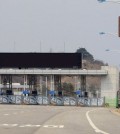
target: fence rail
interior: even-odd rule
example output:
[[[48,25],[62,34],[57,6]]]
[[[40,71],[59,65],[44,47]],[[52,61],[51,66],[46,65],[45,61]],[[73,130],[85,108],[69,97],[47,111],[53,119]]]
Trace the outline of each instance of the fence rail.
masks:
[[[78,98],[70,97],[53,97],[37,96],[27,96],[11,95],[1,95],[0,98],[0,104],[22,104],[31,105],[29,104],[34,105],[50,105],[65,106],[97,106],[99,107],[104,106],[104,97],[102,98],[86,98],[82,97]]]

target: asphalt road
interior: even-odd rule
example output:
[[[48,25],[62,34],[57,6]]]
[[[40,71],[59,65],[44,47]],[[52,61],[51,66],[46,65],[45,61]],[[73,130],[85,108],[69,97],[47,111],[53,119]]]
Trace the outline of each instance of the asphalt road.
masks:
[[[92,108],[82,107],[54,106],[50,106],[30,105],[0,105],[0,134],[97,134],[95,133],[104,134],[120,134],[120,116],[117,115],[110,112],[110,109],[104,108]]]

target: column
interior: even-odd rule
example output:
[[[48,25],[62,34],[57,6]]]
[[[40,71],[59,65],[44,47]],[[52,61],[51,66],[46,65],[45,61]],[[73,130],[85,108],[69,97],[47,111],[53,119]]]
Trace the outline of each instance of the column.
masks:
[[[48,89],[47,80],[47,75],[46,77],[46,98],[48,95],[48,91],[47,93]]]
[[[108,72],[107,76],[105,75],[106,76],[101,76],[101,97],[105,97],[105,103],[108,103],[110,107],[111,106],[116,107],[117,103],[117,92],[119,89],[119,72],[118,68],[109,66],[102,66],[101,68],[102,70],[106,70]]]
[[[43,91],[41,90],[43,90],[42,85],[42,76],[40,76],[40,90],[42,95],[43,95]]]
[[[85,75],[81,75],[81,89],[82,91],[86,91],[86,76]]]
[[[24,75],[24,91],[27,87],[27,75]]]

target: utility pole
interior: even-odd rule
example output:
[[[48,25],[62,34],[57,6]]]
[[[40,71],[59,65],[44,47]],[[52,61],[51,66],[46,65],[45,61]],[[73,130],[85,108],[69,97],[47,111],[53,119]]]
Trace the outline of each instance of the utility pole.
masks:
[[[120,15],[118,18],[118,37],[120,37]]]

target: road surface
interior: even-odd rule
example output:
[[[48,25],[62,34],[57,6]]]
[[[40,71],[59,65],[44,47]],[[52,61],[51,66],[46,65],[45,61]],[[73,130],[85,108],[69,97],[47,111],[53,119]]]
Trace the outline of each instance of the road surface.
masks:
[[[50,106],[30,105],[0,105],[0,134],[120,134],[120,116],[117,115],[112,113],[109,108],[98,108],[80,107],[60,106]]]

